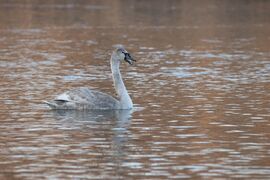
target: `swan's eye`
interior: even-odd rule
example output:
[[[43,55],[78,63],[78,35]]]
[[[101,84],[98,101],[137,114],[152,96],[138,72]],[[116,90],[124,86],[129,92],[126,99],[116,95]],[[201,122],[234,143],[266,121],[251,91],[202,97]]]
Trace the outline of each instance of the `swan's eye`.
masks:
[[[121,52],[126,56],[130,54],[126,52]]]

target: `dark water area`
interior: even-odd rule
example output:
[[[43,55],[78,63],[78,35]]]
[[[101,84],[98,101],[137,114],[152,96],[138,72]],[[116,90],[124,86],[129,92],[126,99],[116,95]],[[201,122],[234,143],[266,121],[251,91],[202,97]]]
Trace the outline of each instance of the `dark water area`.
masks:
[[[37,1],[1,0],[0,5],[0,137],[0,179],[270,179],[270,1],[225,0],[217,1],[154,0],[76,1]],[[64,91],[78,87],[85,86],[108,93],[115,96],[110,70],[109,59],[114,46],[122,43],[137,60],[136,65],[121,64],[121,71],[126,85],[135,105],[132,111],[52,111],[41,102],[47,100]]]

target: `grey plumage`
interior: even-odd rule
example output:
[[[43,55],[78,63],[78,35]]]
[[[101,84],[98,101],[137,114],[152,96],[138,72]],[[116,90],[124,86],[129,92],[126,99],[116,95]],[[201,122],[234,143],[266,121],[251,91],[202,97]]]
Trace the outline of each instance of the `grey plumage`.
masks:
[[[120,107],[119,101],[114,98],[111,96],[105,93],[89,89],[90,88],[84,87],[79,87],[81,88],[74,89],[66,92],[58,96],[53,100],[45,103],[49,105],[52,109],[77,109],[81,110],[86,109],[119,109]]]

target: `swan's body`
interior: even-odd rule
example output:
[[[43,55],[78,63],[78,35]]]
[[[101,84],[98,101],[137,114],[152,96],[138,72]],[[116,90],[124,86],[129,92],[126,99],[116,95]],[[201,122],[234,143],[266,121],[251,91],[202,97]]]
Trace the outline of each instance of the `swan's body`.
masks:
[[[101,109],[105,110],[112,109],[132,109],[133,105],[132,101],[127,91],[121,76],[120,69],[119,71],[120,62],[124,60],[131,64],[132,64],[132,61],[135,61],[124,48],[117,48],[113,53],[110,61],[115,90],[116,90],[119,100],[118,100],[111,96],[105,93],[93,90],[86,87],[83,87],[71,90],[59,95],[53,100],[45,103],[49,105],[53,109]]]

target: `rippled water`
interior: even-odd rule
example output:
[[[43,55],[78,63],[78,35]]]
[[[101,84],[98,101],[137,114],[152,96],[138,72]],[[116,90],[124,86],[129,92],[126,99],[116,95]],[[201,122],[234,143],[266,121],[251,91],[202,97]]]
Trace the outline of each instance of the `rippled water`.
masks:
[[[162,179],[179,179],[183,178],[204,179],[270,179],[270,13],[270,1],[207,1],[203,3],[199,1],[57,1],[28,1],[24,3],[19,1],[0,1],[0,90],[1,94],[0,123],[0,179]],[[128,89],[136,106],[133,111],[94,111],[88,112],[66,111],[50,111],[42,102],[65,90],[82,86],[88,86],[114,95],[110,73],[109,60],[110,54],[116,44],[123,44],[129,52],[139,61],[133,66],[122,64],[121,69]]]

